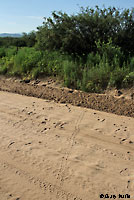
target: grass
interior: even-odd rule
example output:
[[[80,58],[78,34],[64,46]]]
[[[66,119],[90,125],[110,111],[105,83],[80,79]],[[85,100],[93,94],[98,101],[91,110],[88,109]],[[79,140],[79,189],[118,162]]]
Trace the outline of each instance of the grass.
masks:
[[[111,43],[106,44],[100,44],[103,46],[98,45],[98,50],[95,55],[95,53],[90,53],[84,61],[79,56],[76,60],[70,56],[57,51],[50,52],[46,51],[42,52],[34,48],[24,47],[17,50],[15,47],[7,48],[0,48],[0,74],[7,74],[11,76],[29,77],[33,79],[37,79],[40,75],[43,76],[55,76],[63,80],[65,86],[78,89],[89,92],[97,92],[101,93],[105,89],[109,87],[114,87],[118,88],[125,87],[129,87],[134,85],[134,57],[126,59],[124,59],[123,55],[119,48],[113,47]]]

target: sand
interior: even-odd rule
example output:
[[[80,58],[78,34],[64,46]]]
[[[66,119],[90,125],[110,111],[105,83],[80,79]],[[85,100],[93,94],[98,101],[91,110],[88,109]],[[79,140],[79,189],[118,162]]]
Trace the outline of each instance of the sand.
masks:
[[[0,200],[70,200],[99,200],[101,194],[108,194],[111,199],[119,199],[120,195],[130,194],[130,199],[134,199],[134,118],[98,111],[91,109],[73,106],[69,104],[63,103],[62,104],[51,101],[4,92],[0,91],[0,96]]]

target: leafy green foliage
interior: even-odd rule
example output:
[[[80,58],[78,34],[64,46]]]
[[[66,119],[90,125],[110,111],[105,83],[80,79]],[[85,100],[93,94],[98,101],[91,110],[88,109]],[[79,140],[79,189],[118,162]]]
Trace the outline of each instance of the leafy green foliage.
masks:
[[[1,48],[0,49],[0,58],[1,58],[5,56],[6,56],[5,48],[3,47]]]
[[[121,88],[122,87],[122,83],[124,79],[128,73],[128,72],[127,68],[115,68],[115,69],[111,74],[109,84],[110,88],[111,87]]]
[[[34,68],[38,65],[37,64],[41,58],[41,52],[39,51],[37,51],[33,48],[29,48],[25,47],[25,48],[20,49],[17,54],[14,58],[14,64],[13,71],[17,74],[18,72],[18,76],[20,74],[29,74],[33,68]]]
[[[132,72],[131,72],[124,77],[126,78],[124,78],[122,83],[124,87],[130,87],[134,86],[134,71]]]
[[[85,8],[81,8],[80,12],[75,15],[68,15],[67,13],[57,12],[52,12],[52,18],[46,18],[42,26],[38,27],[37,36],[37,47],[42,50],[59,50],[63,52],[66,52],[70,54],[84,56],[82,54],[87,55],[92,52],[96,53],[96,41],[100,41],[106,43],[106,45],[110,38],[112,38],[113,44],[119,46],[123,51],[127,55],[134,54],[134,41],[133,37],[134,33],[134,25],[133,12],[129,10],[123,10],[121,13],[121,10],[114,8],[116,7],[110,8],[112,7],[100,9],[97,5],[95,9],[90,9],[89,7]]]
[[[124,10],[122,11],[113,7],[100,9],[97,5],[95,9],[85,8],[81,8],[80,12],[75,15],[68,15],[67,13],[59,12],[52,12],[52,18],[45,18],[43,25],[39,27],[37,32],[32,32],[28,34],[24,33],[21,38],[0,38],[0,73],[16,76],[27,77],[36,79],[40,76],[54,76],[59,77],[64,80],[64,85],[68,87],[79,89],[88,92],[101,92],[108,87],[117,87],[115,88],[134,86],[134,80],[134,20],[132,11],[128,10]]]

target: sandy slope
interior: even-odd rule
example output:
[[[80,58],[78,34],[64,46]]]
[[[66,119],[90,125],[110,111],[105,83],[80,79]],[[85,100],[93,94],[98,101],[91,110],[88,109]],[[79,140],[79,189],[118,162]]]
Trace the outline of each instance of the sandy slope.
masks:
[[[0,200],[61,200],[100,200],[100,194],[116,195],[117,200],[119,194],[130,194],[132,200],[134,196],[134,118],[116,115],[65,104],[61,104],[45,100],[4,92],[0,92]]]

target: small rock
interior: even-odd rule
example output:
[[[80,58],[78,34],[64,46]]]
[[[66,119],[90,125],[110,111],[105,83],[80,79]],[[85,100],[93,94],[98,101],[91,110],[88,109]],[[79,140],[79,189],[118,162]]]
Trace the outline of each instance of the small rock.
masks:
[[[44,84],[40,85],[46,87],[46,84],[42,83]]]
[[[28,79],[26,79],[22,82],[26,83],[30,83],[30,80]]]
[[[68,93],[73,93],[73,90],[69,90]]]
[[[61,100],[60,103],[63,104],[67,102],[65,100]]]

